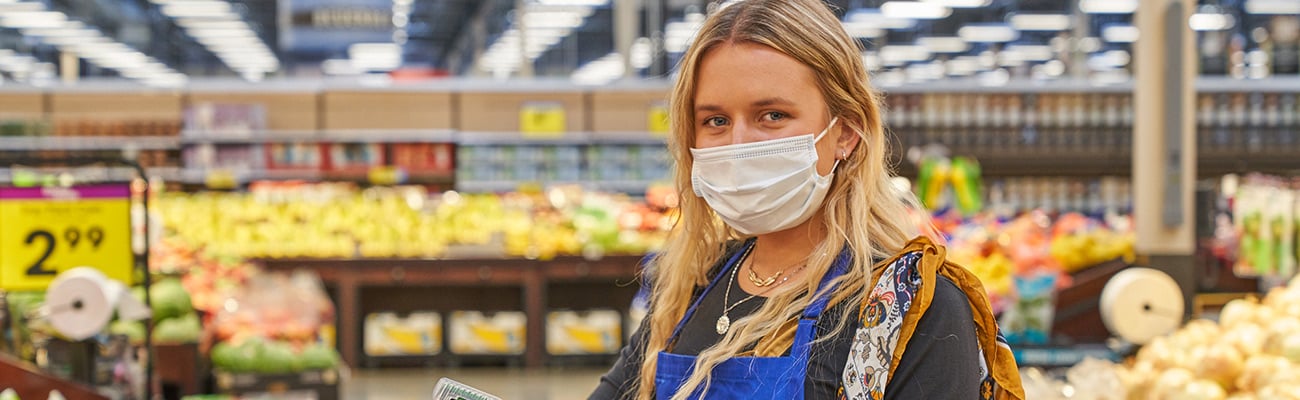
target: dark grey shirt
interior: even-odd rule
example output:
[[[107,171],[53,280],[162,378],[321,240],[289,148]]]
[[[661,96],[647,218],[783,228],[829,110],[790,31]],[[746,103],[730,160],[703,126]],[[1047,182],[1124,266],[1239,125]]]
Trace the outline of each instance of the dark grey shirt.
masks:
[[[920,320],[898,366],[892,373],[884,399],[978,399],[980,380],[979,351],[972,312],[965,294],[949,279],[940,275],[932,304]],[[849,318],[848,324],[830,340],[813,343],[805,385],[805,399],[836,399],[858,322],[856,308],[844,302],[826,310],[817,321],[818,336],[823,337],[831,332],[841,318]],[[588,399],[631,399],[633,394],[628,392],[639,379],[641,361],[646,340],[647,318],[622,350],[616,363],[606,375],[602,376],[600,384]],[[687,322],[671,353],[694,355],[722,339],[715,329],[715,323],[721,312],[726,287],[720,282],[718,287],[709,291],[694,314]],[[732,309],[727,315],[734,321],[757,310],[762,304],[762,298],[757,297]],[[747,295],[737,286],[732,286],[732,304]],[[704,291],[700,287],[693,297],[697,297]]]

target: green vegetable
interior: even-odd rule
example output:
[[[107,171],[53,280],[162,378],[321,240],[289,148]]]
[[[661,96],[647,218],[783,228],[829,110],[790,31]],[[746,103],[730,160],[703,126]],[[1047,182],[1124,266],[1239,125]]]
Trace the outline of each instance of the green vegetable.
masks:
[[[339,358],[338,354],[333,348],[318,343],[303,349],[300,358],[303,369],[310,370],[332,369],[337,366]]]
[[[193,313],[193,307],[189,294],[177,279],[164,279],[154,284],[150,289],[151,302],[155,320],[160,321]]]
[[[134,321],[118,320],[109,325],[108,331],[110,334],[127,336],[131,343],[138,343],[143,342],[146,330],[145,323],[138,321]]]
[[[211,352],[212,363],[219,369],[230,372],[254,372],[257,368],[258,359],[263,351],[264,343],[259,339],[249,339],[239,346],[235,346],[225,342],[215,345]]]
[[[257,371],[265,373],[284,373],[297,371],[301,370],[299,361],[291,346],[288,343],[276,341],[267,343],[256,359]]]
[[[161,343],[193,343],[197,342],[202,331],[197,315],[190,314],[180,318],[167,319],[157,323],[154,330],[154,341]]]

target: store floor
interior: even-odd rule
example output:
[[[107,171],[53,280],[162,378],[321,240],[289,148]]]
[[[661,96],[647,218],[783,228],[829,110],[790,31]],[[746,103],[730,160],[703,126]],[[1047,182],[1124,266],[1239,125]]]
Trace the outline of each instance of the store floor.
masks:
[[[553,400],[585,398],[596,385],[600,376],[608,368],[600,367],[537,369],[507,368],[483,368],[433,369],[403,369],[353,370],[351,379],[344,384],[343,391],[345,400],[389,400],[430,399],[435,383],[444,376],[486,391],[507,400]]]

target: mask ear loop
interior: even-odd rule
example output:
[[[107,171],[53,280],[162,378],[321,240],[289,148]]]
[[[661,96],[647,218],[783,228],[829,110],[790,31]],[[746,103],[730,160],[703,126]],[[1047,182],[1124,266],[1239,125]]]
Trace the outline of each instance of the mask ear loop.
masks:
[[[813,140],[814,145],[818,142],[828,134],[830,129],[835,125],[839,118],[834,116],[828,125],[821,133],[816,136]],[[837,157],[834,162],[832,168],[831,172],[832,174],[836,171],[837,167],[841,160],[847,158],[843,149],[840,149],[841,157]]]

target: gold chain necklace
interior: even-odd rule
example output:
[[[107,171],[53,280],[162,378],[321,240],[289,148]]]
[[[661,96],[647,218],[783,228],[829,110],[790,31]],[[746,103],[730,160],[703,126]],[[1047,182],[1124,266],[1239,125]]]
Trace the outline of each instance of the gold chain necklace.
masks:
[[[742,256],[737,265],[733,270],[726,290],[724,293],[724,309],[720,316],[717,320],[715,326],[715,330],[719,335],[723,335],[727,333],[731,325],[731,321],[728,314],[734,308],[760,295],[765,295],[789,280],[790,276],[796,274],[806,266],[806,263],[782,278],[779,282],[769,282],[768,285],[774,285],[757,294],[752,294],[734,304],[730,304],[729,297],[731,289],[737,278],[737,272],[748,258],[754,246],[750,246]],[[775,276],[770,279],[775,280]]]
[[[779,277],[781,277],[789,267],[783,268],[775,273],[775,274],[764,279],[760,279],[754,269],[753,262],[750,262],[747,277],[750,283],[751,283],[757,287],[766,287],[775,283]],[[800,263],[799,268],[790,273],[793,274],[808,264],[806,260]]]

